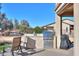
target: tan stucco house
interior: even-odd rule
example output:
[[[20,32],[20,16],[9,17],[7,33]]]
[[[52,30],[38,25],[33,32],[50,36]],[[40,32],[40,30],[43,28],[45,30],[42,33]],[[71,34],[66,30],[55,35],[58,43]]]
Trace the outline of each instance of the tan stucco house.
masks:
[[[62,34],[73,35],[73,33],[72,33],[74,29],[74,22],[73,21],[68,19],[64,19],[63,21],[62,19]]]
[[[52,23],[42,26],[42,29],[45,30],[50,31],[54,31],[55,22],[53,23]]]
[[[79,26],[78,28],[79,24],[79,4],[77,3],[60,3],[56,4],[56,10],[55,8],[56,16],[56,26],[55,24],[56,37],[57,44],[53,44],[56,46],[58,47],[56,48],[60,48],[61,37],[62,33],[62,18],[63,16],[67,17],[68,16],[69,17],[70,16],[74,17],[74,55],[79,55]]]
[[[62,22],[62,34],[66,34],[69,35],[73,34],[72,31],[73,33],[74,27],[74,21],[69,19],[63,19]],[[55,31],[55,28],[54,30],[56,22],[52,23],[51,23],[42,27],[44,30],[51,31]]]

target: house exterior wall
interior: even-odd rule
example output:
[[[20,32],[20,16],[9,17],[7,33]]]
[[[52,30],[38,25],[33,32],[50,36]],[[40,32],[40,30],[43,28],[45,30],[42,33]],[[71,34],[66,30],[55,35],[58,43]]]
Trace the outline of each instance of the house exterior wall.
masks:
[[[52,32],[54,31],[54,27],[47,27],[43,30],[46,30]]]
[[[69,19],[64,19],[63,22],[66,23],[70,25],[74,25],[74,21],[73,21]]]
[[[49,31],[53,32],[54,30],[55,23],[50,23],[52,24],[49,24],[45,26],[42,27],[43,29]]]
[[[70,25],[66,24],[67,23],[62,23],[62,34],[66,34],[69,35],[70,33]]]
[[[61,41],[62,29],[62,25],[63,27],[61,20],[62,20],[62,16],[73,16],[73,3],[61,3],[63,4],[59,4],[61,5],[57,7],[57,4],[56,7],[55,11],[56,13],[56,27],[55,25],[56,38],[55,40],[57,41],[57,48],[61,47],[60,46]]]
[[[75,23],[74,28],[74,54],[75,56],[79,56],[79,3],[75,3],[74,6],[74,23],[75,21],[74,25]]]
[[[60,48],[61,36],[61,29],[62,31],[61,26],[62,28],[61,24],[61,20],[62,20],[61,16],[57,15],[56,14],[56,18],[55,31],[55,35],[56,39],[53,40],[57,42],[57,43],[53,45],[55,46],[59,49]]]

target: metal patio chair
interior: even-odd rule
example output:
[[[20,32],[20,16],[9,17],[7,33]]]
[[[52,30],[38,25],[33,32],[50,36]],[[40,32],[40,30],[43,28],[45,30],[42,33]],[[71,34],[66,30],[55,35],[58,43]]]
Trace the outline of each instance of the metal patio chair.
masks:
[[[14,51],[17,51],[17,49],[19,53],[19,50],[22,54],[21,44],[20,46],[21,42],[21,37],[17,37],[13,39],[12,47],[11,51],[13,56],[14,56]]]

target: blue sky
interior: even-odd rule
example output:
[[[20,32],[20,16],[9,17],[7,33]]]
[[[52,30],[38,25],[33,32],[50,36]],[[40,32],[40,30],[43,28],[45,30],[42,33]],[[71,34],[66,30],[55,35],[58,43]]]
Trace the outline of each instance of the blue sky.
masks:
[[[53,3],[24,3],[26,4],[22,3],[5,3],[7,4],[2,4],[2,8],[1,12],[4,13],[6,13],[6,16],[10,19],[15,19],[15,18],[19,20],[17,21],[23,20],[21,19],[26,19],[29,23],[31,27],[40,26],[41,26],[51,23],[55,21],[55,13],[54,8],[55,10],[55,4]]]
[[[1,12],[6,14],[7,18],[11,19],[15,19],[15,18],[19,21],[23,20],[21,19],[26,19],[29,23],[31,27],[39,26],[43,26],[53,22],[55,22],[55,3],[3,3],[2,6]],[[70,19],[73,19],[73,17],[64,17],[61,19],[68,19],[66,18]]]

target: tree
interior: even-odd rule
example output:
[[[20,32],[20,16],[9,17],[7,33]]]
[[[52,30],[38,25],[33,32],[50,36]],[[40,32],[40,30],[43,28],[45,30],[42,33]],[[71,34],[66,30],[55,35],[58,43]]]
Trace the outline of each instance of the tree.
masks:
[[[11,30],[13,29],[13,25],[12,21],[9,21],[9,22],[10,25],[8,26],[10,31]]]
[[[2,21],[6,18],[6,14],[4,13],[2,13],[4,14],[0,13],[0,22],[4,22]]]
[[[18,27],[21,32],[28,32],[29,26],[29,22],[28,24],[27,20],[22,20]]]
[[[6,18],[6,14],[4,12],[2,15],[2,19]]]
[[[0,30],[2,30],[2,23],[0,21]]]
[[[19,23],[17,19],[14,20],[14,25],[15,29],[18,29]]]
[[[11,29],[13,28],[13,23],[12,22],[7,19],[9,18],[7,18],[5,13],[1,14],[0,15],[0,28],[4,30]]]
[[[43,29],[38,26],[37,26],[32,30],[36,33],[42,33]]]
[[[26,32],[27,27],[24,25],[20,24],[19,27],[20,32]]]
[[[9,26],[8,19],[7,18],[3,18],[2,25],[3,23],[3,29],[6,30],[8,29],[8,24]]]
[[[29,24],[27,20],[25,20],[25,19],[21,21],[21,24],[27,26],[25,27],[29,28]]]

